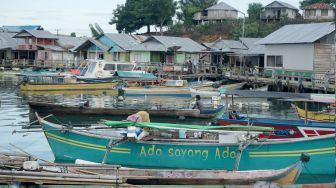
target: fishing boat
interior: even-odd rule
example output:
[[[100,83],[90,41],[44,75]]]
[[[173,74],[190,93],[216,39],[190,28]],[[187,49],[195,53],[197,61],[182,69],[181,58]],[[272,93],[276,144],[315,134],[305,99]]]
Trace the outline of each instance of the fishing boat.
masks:
[[[92,107],[80,105],[81,104],[75,105],[70,105],[41,102],[34,102],[32,101],[28,103],[30,107],[34,112],[43,113],[61,114],[84,115],[101,115],[122,116],[126,116],[137,113],[139,111],[145,111],[149,113],[153,117],[171,117],[178,118],[182,117],[189,118],[195,118],[210,119],[214,118],[223,114],[224,110],[224,106],[219,106],[216,108],[206,108],[201,111],[197,109],[179,109],[165,108],[163,107],[155,109],[155,108],[149,106],[121,107],[116,106],[114,107]]]
[[[192,97],[191,93],[186,80],[166,80],[165,85],[159,86],[161,85],[156,85],[136,86],[127,86],[123,88],[126,96],[162,96],[183,97]]]
[[[238,89],[245,85],[246,84],[244,81],[243,83],[239,83],[231,84],[224,85],[218,88],[209,87],[205,87],[199,88],[191,87],[190,91],[191,91],[192,96],[200,95],[203,98],[210,98],[213,96],[219,96],[223,97],[225,96],[224,92],[229,89],[230,90]]]
[[[302,109],[297,106],[293,104],[292,105],[292,106],[295,110],[297,114],[299,119],[305,120],[306,119],[312,121],[329,122],[334,122],[336,121],[336,117],[335,110],[323,111],[318,112],[310,111],[305,112],[307,111],[303,109]]]
[[[235,114],[235,113],[230,112],[225,114],[221,117],[217,119],[217,124],[225,126],[230,125],[249,125],[267,127],[273,127],[276,131],[271,135],[259,135],[263,138],[274,139],[284,139],[301,138],[305,138],[317,136],[328,135],[334,135],[336,132],[336,123],[318,122],[299,120],[289,120],[269,118],[257,118],[253,117],[253,118]]]
[[[198,127],[193,130],[192,134],[189,134],[190,126],[186,127],[178,128],[168,125],[164,125],[151,127],[149,135],[139,139],[131,139],[127,137],[137,133],[125,132],[121,132],[117,135],[113,135],[108,132],[106,128],[100,132],[83,129],[82,130],[73,128],[50,122],[38,116],[38,119],[42,127],[49,144],[54,154],[56,160],[73,162],[78,159],[100,163],[115,164],[127,167],[143,168],[164,169],[225,170],[252,170],[279,169],[284,168],[296,162],[297,158],[303,152],[311,156],[311,161],[306,166],[301,173],[322,174],[335,174],[334,165],[329,165],[334,163],[335,152],[334,135],[330,135],[292,140],[284,141],[260,142],[253,139],[239,139],[239,142],[228,142],[224,139],[231,134],[220,136],[224,126],[216,126]],[[131,122],[121,122],[115,123],[107,120],[103,123],[114,130],[119,130],[116,128],[127,128],[131,125],[143,128],[149,128],[147,123]],[[247,130],[251,128],[258,131],[258,127],[254,127],[234,126],[234,130]],[[167,130],[166,135],[154,130],[160,128]],[[184,130],[188,130],[184,134],[180,134]],[[177,138],[174,131],[177,131]]]
[[[21,76],[32,76],[36,75],[47,76],[53,76],[60,75],[62,73],[61,70],[52,69],[48,69],[39,67],[32,67],[34,68],[29,68],[21,69],[19,73],[19,74],[16,75]]]
[[[21,80],[20,87],[21,91],[47,91],[68,90],[104,90],[102,89],[112,90],[117,84],[117,82],[107,82],[93,83],[77,82],[75,77],[63,76],[59,75],[53,76],[50,75],[46,76],[36,75],[38,76],[33,76],[25,77],[22,82]]]
[[[92,82],[111,81],[115,76],[122,77],[125,79],[129,77],[133,78],[136,77],[142,76],[143,78],[148,77],[148,73],[144,71],[134,69],[136,68],[136,64],[135,63],[123,62],[110,62],[103,60],[96,60],[88,59],[83,62],[79,67],[79,75],[76,76],[78,81]],[[78,71],[75,73],[78,74]]]

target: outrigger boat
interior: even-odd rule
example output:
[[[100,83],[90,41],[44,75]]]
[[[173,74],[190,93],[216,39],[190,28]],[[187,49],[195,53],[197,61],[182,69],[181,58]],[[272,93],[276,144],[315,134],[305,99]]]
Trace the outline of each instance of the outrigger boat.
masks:
[[[292,105],[292,106],[295,110],[299,118],[303,120],[308,119],[306,120],[312,121],[329,122],[334,122],[336,121],[336,117],[335,110],[331,110],[327,112],[327,111],[316,112],[312,111],[307,111],[303,109],[302,109],[297,106],[293,104]]]
[[[311,162],[307,164],[305,169],[303,169],[303,173],[319,174],[335,174],[334,165],[335,152],[334,135],[329,135],[317,137],[283,141],[261,142],[243,137],[233,142],[226,141],[226,137],[232,136],[232,132],[228,133],[230,129],[239,130],[269,131],[269,128],[257,129],[261,127],[241,126],[228,127],[222,126],[203,126],[192,129],[188,125],[181,128],[167,124],[157,125],[136,122],[119,122],[103,121],[106,126],[101,132],[97,132],[98,129],[91,127],[91,131],[86,128],[82,129],[69,128],[69,126],[49,122],[38,116],[39,123],[40,123],[51,148],[54,154],[56,160],[72,162],[78,159],[99,163],[114,164],[128,167],[161,169],[165,168],[170,169],[219,170],[252,170],[279,169],[284,168],[296,162],[297,158],[304,152],[311,156]],[[138,133],[125,132],[125,127],[129,129],[130,125],[145,129],[150,128],[149,135],[138,139],[127,137]],[[114,134],[111,133],[107,130],[114,130]],[[166,132],[159,131],[157,130],[165,130]],[[249,132],[244,134],[252,135]],[[116,130],[121,132],[116,134]],[[184,131],[185,134],[179,134]],[[223,136],[223,132],[227,133]]]
[[[309,137],[327,135],[334,135],[336,132],[336,124],[331,122],[330,123],[324,122],[316,122],[300,120],[288,120],[269,118],[254,118],[238,115],[236,115],[231,112],[226,113],[221,117],[216,119],[217,124],[225,126],[230,125],[249,125],[267,127],[272,127],[277,130],[271,135],[259,135],[263,138],[274,139],[303,138]]]
[[[186,80],[166,80],[165,85],[163,86],[150,85],[142,86],[136,86],[124,87],[126,97],[127,96],[163,96],[184,97],[192,97],[191,93]]]
[[[50,76],[52,75],[44,76],[39,75],[35,76],[31,76],[23,78],[23,81],[21,81],[20,86],[21,91],[47,91],[68,90],[101,90],[105,89],[108,90],[112,90],[117,84],[117,82],[105,82],[93,83],[77,82],[75,78],[66,76],[59,76],[61,75],[54,76]]]
[[[66,114],[79,115],[101,115],[122,116],[126,116],[137,113],[140,110],[148,112],[152,117],[173,117],[178,118],[182,117],[189,118],[194,118],[211,119],[219,116],[223,114],[224,110],[224,106],[219,106],[216,108],[206,108],[201,111],[197,109],[180,109],[164,108],[164,107],[156,109],[149,106],[131,107],[105,107],[101,108],[97,107],[92,107],[80,105],[74,106],[42,102],[34,102],[30,101],[29,104],[30,108],[34,111],[40,113]]]
[[[276,131],[271,135],[260,135],[260,137],[264,137],[270,139],[277,139],[300,138],[304,138],[316,136],[329,135],[334,135],[336,132],[336,124],[333,122],[316,122],[308,121],[307,118],[304,120],[287,120],[271,118],[259,118],[253,117],[253,118],[240,115],[237,114],[234,109],[234,105],[233,105],[231,110],[227,110],[225,114],[221,117],[217,118],[217,124],[225,126],[230,125],[249,125],[267,127],[273,127]],[[278,92],[272,92],[250,91],[226,91],[226,95],[232,95],[232,104],[234,104],[234,98],[233,95],[237,95],[245,97],[278,98],[295,98],[295,100],[310,100],[311,94],[288,93]],[[226,102],[228,105],[228,98],[226,98]]]
[[[243,82],[241,83],[237,83],[224,85],[218,88],[208,87],[199,88],[195,87],[191,87],[190,92],[191,90],[192,96],[200,95],[203,98],[210,98],[213,96],[218,96],[225,97],[225,94],[222,94],[226,91],[224,90],[232,90],[239,89],[245,85],[247,83]]]

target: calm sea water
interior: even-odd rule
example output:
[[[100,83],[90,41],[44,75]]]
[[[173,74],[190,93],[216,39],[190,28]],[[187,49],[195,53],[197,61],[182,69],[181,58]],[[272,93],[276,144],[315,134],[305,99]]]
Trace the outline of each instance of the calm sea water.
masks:
[[[77,104],[83,96],[77,94],[68,93],[64,95],[56,93],[51,94],[39,93],[21,93],[16,87],[18,79],[15,75],[7,74],[0,73],[0,151],[18,151],[19,148],[39,158],[45,159],[51,161],[55,160],[43,132],[27,132],[27,129],[22,129],[22,126],[26,126],[35,120],[34,114],[30,113],[29,107],[27,103],[29,100],[38,101],[46,101],[60,103],[70,103]],[[289,102],[279,100],[257,99],[237,99],[238,109],[241,113],[247,114],[252,117],[272,117],[288,119],[296,119],[296,115],[291,107]],[[191,99],[175,98],[170,98],[144,97],[142,98],[127,98],[127,104],[135,106],[145,104],[155,106],[162,106],[174,108],[186,107],[190,106]],[[112,106],[115,101],[114,97],[107,91],[105,92],[90,93],[83,95],[89,99],[91,105],[103,107]],[[108,117],[91,116],[86,118],[67,115],[66,116],[56,117],[61,121],[65,122],[88,123],[92,123],[96,122],[100,119],[112,119]],[[331,182],[335,180],[335,177],[323,176],[315,176],[308,175],[301,176],[298,183],[308,183]],[[190,120],[156,118],[151,118],[151,121],[162,122],[184,123],[203,124],[209,123],[208,121]],[[314,108],[322,108],[316,105],[309,107]],[[212,101],[203,101],[208,105]],[[119,120],[122,118],[114,118],[114,120]]]

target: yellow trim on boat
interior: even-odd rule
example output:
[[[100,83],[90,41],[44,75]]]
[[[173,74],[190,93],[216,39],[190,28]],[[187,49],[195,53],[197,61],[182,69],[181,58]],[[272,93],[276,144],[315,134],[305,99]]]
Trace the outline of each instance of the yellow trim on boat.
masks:
[[[262,152],[248,152],[251,154],[273,154],[288,153],[295,153],[310,152],[322,151],[327,150],[331,150],[331,149],[335,150],[336,148],[334,147],[329,147],[327,148],[321,148],[315,149],[303,150],[299,150],[283,151],[278,151]]]
[[[101,151],[106,151],[106,146],[104,146],[92,144],[87,143],[73,140],[60,137],[51,133],[47,133],[47,132],[45,133],[47,138],[51,139],[68,144],[80,147],[96,150]],[[109,151],[111,152],[125,154],[130,154],[131,150],[130,148],[113,148]]]
[[[249,154],[249,157],[294,157],[301,156],[301,153],[295,153],[291,154]],[[313,152],[309,152],[306,154],[311,155],[317,155],[324,154],[335,153],[335,150],[327,150],[329,151]]]
[[[20,85],[20,89],[23,91],[48,91],[67,90],[96,90],[111,89],[118,84],[115,82],[103,82],[101,83],[78,83],[58,84],[31,84],[27,83],[27,84]]]

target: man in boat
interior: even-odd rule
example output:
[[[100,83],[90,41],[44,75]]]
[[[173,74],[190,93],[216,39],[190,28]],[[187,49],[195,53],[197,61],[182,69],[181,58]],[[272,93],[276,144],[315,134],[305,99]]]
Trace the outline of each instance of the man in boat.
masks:
[[[203,103],[202,103],[200,95],[196,95],[196,101],[193,107],[191,108],[194,109],[199,109],[202,113],[202,111],[204,107],[203,108]]]

